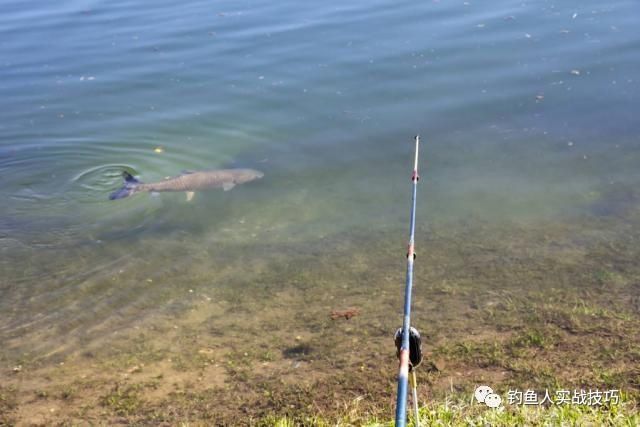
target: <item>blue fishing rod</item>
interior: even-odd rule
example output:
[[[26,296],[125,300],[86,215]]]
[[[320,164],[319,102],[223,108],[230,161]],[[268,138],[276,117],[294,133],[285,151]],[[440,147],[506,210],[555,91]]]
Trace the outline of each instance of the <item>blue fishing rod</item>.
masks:
[[[414,244],[417,185],[419,180],[418,169],[419,147],[419,136],[415,136],[415,155],[413,172],[411,178],[413,191],[412,196],[412,203],[410,219],[410,234],[408,246],[403,325],[395,334],[395,339],[399,361],[399,368],[397,392],[396,414],[395,423],[396,427],[405,427],[407,419],[407,412],[406,407],[410,371],[416,427],[419,425],[418,414],[417,394],[414,368],[418,366],[422,359],[421,341],[419,332],[410,326],[411,299],[413,280],[413,269],[415,257],[415,248]]]

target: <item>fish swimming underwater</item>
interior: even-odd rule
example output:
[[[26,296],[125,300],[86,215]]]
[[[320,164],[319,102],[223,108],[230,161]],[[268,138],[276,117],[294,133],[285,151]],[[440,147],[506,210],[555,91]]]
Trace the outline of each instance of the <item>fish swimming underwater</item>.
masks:
[[[222,169],[220,170],[186,172],[181,175],[157,182],[145,183],[139,181],[129,173],[124,170],[123,175],[125,181],[124,186],[110,195],[108,199],[113,200],[125,198],[139,192],[174,192],[179,191],[186,192],[188,202],[192,199],[195,191],[221,188],[225,191],[231,190],[236,185],[262,178],[265,175],[259,171],[251,169]]]

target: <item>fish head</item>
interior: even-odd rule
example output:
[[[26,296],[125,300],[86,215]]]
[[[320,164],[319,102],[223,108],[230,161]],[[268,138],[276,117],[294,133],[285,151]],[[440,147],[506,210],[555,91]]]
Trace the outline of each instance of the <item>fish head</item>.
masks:
[[[234,182],[240,184],[252,181],[263,177],[264,173],[256,170],[250,169],[237,169],[234,174]]]

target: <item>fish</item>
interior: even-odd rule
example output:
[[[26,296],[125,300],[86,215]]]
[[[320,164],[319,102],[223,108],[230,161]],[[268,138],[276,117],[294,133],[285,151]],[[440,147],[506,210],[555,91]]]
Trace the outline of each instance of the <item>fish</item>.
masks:
[[[126,198],[136,193],[145,192],[186,192],[188,201],[192,200],[196,191],[221,188],[225,191],[229,191],[237,185],[245,183],[261,178],[265,175],[259,171],[251,169],[219,169],[221,170],[199,171],[184,171],[181,175],[161,181],[148,183],[143,183],[137,179],[127,171],[123,171],[124,186],[110,194],[109,199],[114,200]]]

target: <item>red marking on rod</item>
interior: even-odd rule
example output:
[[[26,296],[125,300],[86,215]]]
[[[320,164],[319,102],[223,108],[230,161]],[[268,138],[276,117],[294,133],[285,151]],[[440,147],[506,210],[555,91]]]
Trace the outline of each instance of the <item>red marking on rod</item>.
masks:
[[[415,248],[413,244],[409,244],[408,246],[407,253],[407,258],[411,258],[415,256]]]
[[[403,349],[400,351],[399,360],[400,360],[399,365],[399,376],[401,376],[408,377],[409,369],[409,350],[407,349]]]

